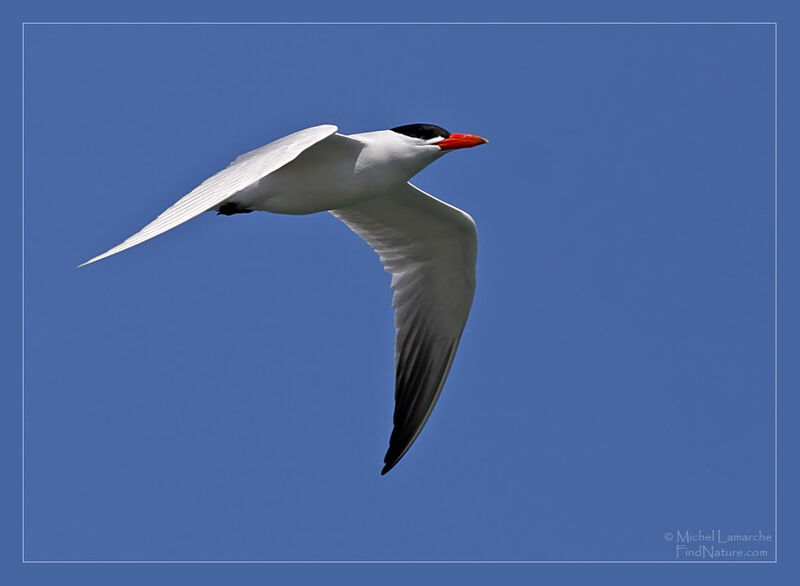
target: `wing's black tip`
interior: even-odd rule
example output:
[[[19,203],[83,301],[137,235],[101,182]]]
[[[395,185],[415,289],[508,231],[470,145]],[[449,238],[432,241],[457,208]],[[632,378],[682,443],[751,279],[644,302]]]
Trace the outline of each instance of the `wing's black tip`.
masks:
[[[383,476],[393,469],[396,465],[402,458],[404,452],[397,453],[391,446],[385,455],[384,460],[384,466],[381,471],[381,476]]]
[[[405,455],[405,451],[397,451],[390,447],[384,458],[384,466],[381,472],[382,476],[386,474],[394,468]]]

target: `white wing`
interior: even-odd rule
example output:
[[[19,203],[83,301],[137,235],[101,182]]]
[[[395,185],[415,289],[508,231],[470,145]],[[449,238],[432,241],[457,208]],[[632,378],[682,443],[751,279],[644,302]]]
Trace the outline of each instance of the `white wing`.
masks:
[[[477,235],[474,222],[468,214],[427,194],[410,184],[405,184],[390,193],[350,207],[330,212],[346,224],[378,253],[386,271],[392,275],[393,305],[395,312],[395,363],[396,375],[394,424],[382,474],[388,472],[408,450],[429,417],[442,389],[454,356],[473,300],[477,249]]]
[[[240,156],[226,168],[208,179],[178,201],[138,232],[120,244],[80,265],[84,266],[132,247],[161,234],[217,206],[238,192],[292,161],[305,150],[336,132],[337,127],[333,125],[321,125],[296,132]]]

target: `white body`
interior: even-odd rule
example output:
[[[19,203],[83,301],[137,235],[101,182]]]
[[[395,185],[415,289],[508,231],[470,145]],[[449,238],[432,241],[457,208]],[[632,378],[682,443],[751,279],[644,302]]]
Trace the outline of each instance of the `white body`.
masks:
[[[384,194],[393,186],[407,181],[426,166],[445,153],[432,145],[429,149],[409,150],[404,136],[392,132],[378,131],[351,135],[334,134],[310,147],[289,163],[267,176],[255,182],[249,187],[228,200],[250,209],[285,214],[306,214],[346,207]]]

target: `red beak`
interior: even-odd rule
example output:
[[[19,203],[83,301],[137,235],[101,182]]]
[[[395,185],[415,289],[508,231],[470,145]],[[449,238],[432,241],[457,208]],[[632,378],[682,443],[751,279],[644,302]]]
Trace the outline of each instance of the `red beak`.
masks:
[[[464,148],[472,147],[489,142],[487,140],[478,136],[469,134],[451,133],[449,137],[437,142],[436,144],[440,149],[445,150]]]

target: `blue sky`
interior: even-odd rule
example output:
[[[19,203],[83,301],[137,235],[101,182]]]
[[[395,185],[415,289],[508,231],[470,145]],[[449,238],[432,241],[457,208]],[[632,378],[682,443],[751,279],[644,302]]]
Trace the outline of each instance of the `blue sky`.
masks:
[[[741,26],[396,26],[30,27],[26,32],[26,232],[25,549],[27,559],[255,560],[671,560],[676,552],[664,533],[695,529],[774,533],[773,270],[773,27]],[[446,157],[418,175],[415,184],[473,214],[480,231],[477,296],[450,378],[429,424],[402,462],[385,478],[378,475],[390,431],[392,404],[392,324],[388,278],[367,246],[327,214],[294,218],[260,214],[226,218],[207,214],[149,243],[82,270],[74,266],[122,240],[238,154],[305,126],[335,122],[346,134],[426,121],[488,137],[490,145]]]

